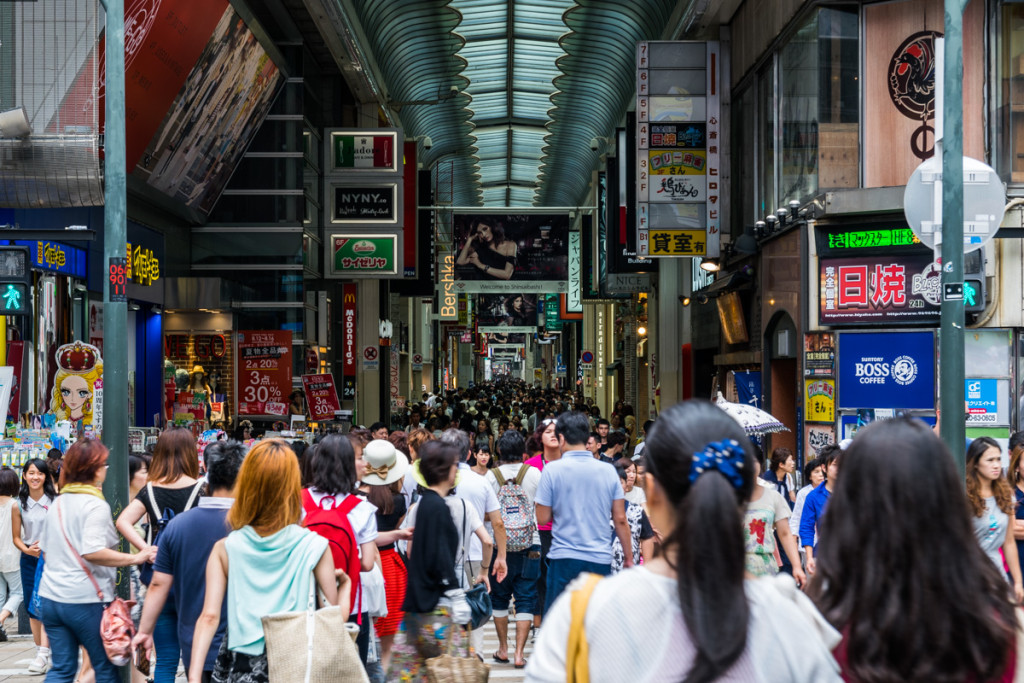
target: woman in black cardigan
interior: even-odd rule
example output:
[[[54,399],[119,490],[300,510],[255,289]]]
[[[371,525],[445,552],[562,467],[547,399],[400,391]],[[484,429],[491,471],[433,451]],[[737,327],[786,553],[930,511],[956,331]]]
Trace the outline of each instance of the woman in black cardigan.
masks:
[[[428,441],[418,451],[419,470],[427,487],[418,503],[413,538],[410,544],[408,568],[408,585],[404,602],[405,620],[402,627],[405,637],[396,640],[394,665],[400,681],[427,682],[425,661],[450,651],[465,657],[465,651],[460,652],[464,625],[470,621],[470,611],[455,570],[455,562],[460,538],[444,499],[454,486],[457,471],[458,453],[452,447],[437,441]]]

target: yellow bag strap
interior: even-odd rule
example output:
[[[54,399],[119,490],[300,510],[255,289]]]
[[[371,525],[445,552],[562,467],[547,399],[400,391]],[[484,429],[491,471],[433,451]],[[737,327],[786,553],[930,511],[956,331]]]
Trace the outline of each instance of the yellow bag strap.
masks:
[[[585,578],[583,586],[571,592],[571,619],[566,660],[566,667],[567,683],[589,683],[589,652],[584,623],[586,613],[589,600],[597,584],[603,577],[597,574],[589,573]]]

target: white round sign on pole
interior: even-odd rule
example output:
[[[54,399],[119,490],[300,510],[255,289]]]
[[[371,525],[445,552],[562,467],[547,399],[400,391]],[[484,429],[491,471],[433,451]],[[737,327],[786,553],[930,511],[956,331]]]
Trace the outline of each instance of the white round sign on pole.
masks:
[[[980,248],[993,238],[1003,219],[1006,201],[1004,186],[995,170],[981,161],[963,156],[964,193],[963,206],[963,232],[965,253]],[[941,245],[942,213],[942,160],[937,152],[932,158],[926,160],[915,169],[907,183],[904,198],[904,214],[915,235],[926,245],[937,250]]]

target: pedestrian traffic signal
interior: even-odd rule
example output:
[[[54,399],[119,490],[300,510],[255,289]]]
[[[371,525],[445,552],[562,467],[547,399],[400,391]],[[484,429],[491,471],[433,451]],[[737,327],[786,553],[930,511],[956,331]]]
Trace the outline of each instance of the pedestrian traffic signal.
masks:
[[[978,277],[966,278],[964,282],[964,310],[968,313],[979,313],[984,311],[986,307],[986,300],[985,281],[984,276]]]
[[[0,246],[0,315],[26,315],[31,313],[31,297],[30,290],[31,274],[28,247],[20,246]]]

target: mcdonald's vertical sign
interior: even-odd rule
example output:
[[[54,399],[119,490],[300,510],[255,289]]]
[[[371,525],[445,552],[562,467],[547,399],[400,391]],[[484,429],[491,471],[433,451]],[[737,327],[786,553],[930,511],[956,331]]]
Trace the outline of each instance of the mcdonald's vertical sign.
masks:
[[[342,293],[343,303],[342,309],[343,321],[342,366],[342,401],[355,400],[356,394],[355,390],[356,384],[357,354],[356,329],[357,284],[344,284]]]

